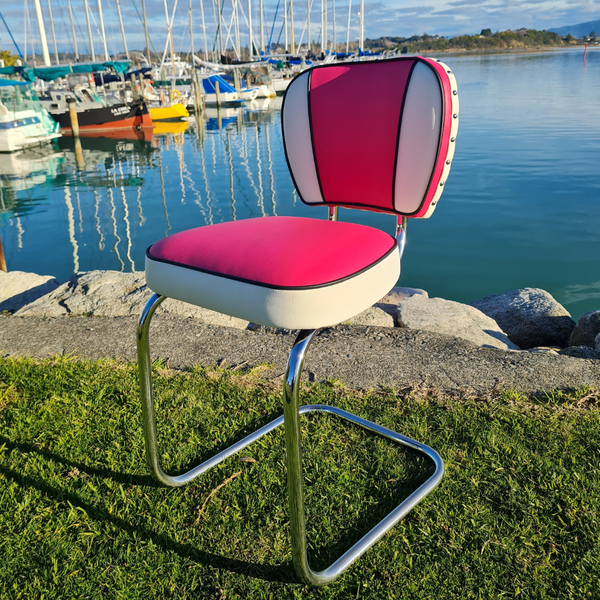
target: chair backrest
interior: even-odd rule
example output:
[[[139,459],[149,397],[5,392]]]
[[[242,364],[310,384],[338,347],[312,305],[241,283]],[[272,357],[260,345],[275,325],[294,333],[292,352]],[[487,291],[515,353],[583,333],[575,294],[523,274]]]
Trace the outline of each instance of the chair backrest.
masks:
[[[295,186],[302,201],[309,205],[324,205],[373,210],[410,217],[425,218],[431,215],[443,190],[450,168],[458,125],[458,99],[456,81],[450,69],[440,61],[418,57],[405,57],[386,60],[318,66],[302,73],[288,86],[282,108],[282,122],[285,152]]]

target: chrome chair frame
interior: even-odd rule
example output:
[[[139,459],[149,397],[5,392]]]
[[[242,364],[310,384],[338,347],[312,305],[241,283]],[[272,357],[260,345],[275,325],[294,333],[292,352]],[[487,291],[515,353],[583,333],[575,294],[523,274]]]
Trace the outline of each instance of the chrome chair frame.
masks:
[[[285,437],[287,479],[293,565],[304,583],[321,586],[334,580],[381,538],[421,500],[438,485],[443,475],[444,467],[441,457],[431,448],[419,442],[343,410],[327,405],[299,405],[300,377],[306,352],[317,330],[303,330],[299,332],[289,355],[283,389],[283,415],[183,474],[176,476],[167,475],[161,468],[157,440],[156,420],[152,389],[152,380],[149,338],[149,327],[155,311],[166,297],[154,294],[147,303],[140,317],[137,330],[137,347],[144,431],[147,463],[155,479],[166,486],[177,487],[187,484],[203,473],[283,424]],[[307,548],[303,485],[300,416],[310,412],[324,412],[338,416],[395,442],[423,453],[433,461],[435,469],[431,476],[330,566],[323,571],[314,572],[309,565]]]

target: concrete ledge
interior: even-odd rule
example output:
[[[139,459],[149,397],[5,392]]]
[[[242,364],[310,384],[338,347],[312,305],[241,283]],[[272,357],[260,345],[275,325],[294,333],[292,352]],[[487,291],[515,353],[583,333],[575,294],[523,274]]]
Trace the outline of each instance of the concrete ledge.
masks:
[[[534,392],[576,388],[586,386],[600,387],[600,361],[546,353],[534,353],[481,348],[469,342],[441,334],[408,329],[352,326],[340,326],[320,332],[308,353],[305,365],[305,375],[311,382],[338,379],[350,387],[362,389],[384,387],[434,387],[444,392],[468,391],[481,394],[507,389]],[[274,365],[265,371],[265,377],[275,379],[283,377],[288,352],[294,339],[290,332],[250,331],[199,323],[194,319],[158,314],[153,321],[151,331],[152,356],[166,360],[171,367],[184,368],[197,364],[246,368],[262,364]],[[126,361],[135,361],[135,337],[137,317],[68,317],[48,318],[0,316],[0,355],[43,358],[57,354],[73,353],[82,358],[96,359],[109,358]]]

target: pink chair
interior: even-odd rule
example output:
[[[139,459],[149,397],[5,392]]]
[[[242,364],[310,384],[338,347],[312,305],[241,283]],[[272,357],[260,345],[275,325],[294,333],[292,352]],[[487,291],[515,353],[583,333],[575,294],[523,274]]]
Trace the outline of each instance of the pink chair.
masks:
[[[378,302],[397,283],[405,240],[406,218],[429,218],[441,196],[450,168],[458,122],[458,99],[455,79],[448,67],[439,61],[414,56],[382,61],[349,63],[316,67],[297,76],[287,90],[282,110],[285,153],[295,186],[305,205],[328,207],[329,220],[294,217],[266,217],[211,225],[177,233],[153,244],[146,252],[146,281],[155,293],[140,316],[137,338],[144,429],[148,464],[155,479],[168,486],[182,486],[283,423],[284,427],[293,562],[300,577],[309,584],[322,585],[335,579],[441,482],[444,465],[438,453],[423,444],[335,407],[320,405],[299,406],[299,381],[305,353],[317,330],[343,322]],[[160,466],[152,392],[149,327],[153,313],[166,296],[264,325],[300,331],[289,355],[283,391],[283,415],[190,471],[178,476],[166,475]],[[333,413],[376,433],[428,455],[436,466],[432,476],[327,569],[317,573],[308,566],[301,455],[300,415],[313,411]],[[368,226],[336,221],[339,206],[393,214],[397,219],[396,238]]]

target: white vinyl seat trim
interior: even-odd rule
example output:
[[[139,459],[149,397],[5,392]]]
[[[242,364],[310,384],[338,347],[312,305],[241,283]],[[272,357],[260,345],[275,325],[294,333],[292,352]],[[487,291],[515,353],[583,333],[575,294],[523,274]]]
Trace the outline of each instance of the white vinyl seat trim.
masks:
[[[407,92],[400,130],[395,187],[395,209],[409,214],[414,212],[419,208],[428,189],[433,169],[436,162],[443,116],[442,111],[442,91],[436,75],[432,68],[420,61],[414,68]]]
[[[393,251],[373,266],[352,277],[325,286],[300,289],[274,289],[155,260],[146,257],[145,269],[147,286],[155,293],[253,322],[262,325],[291,329],[315,329],[339,324],[368,308],[387,294],[396,283],[400,274],[400,261],[398,251]]]
[[[324,202],[320,188],[315,165],[315,160],[311,136],[309,113],[309,97],[308,88],[310,79],[308,71],[297,77],[290,85],[285,98],[285,106],[282,111],[284,138],[284,142],[287,154],[289,167],[292,172],[296,186],[304,202],[308,204],[320,204]]]

